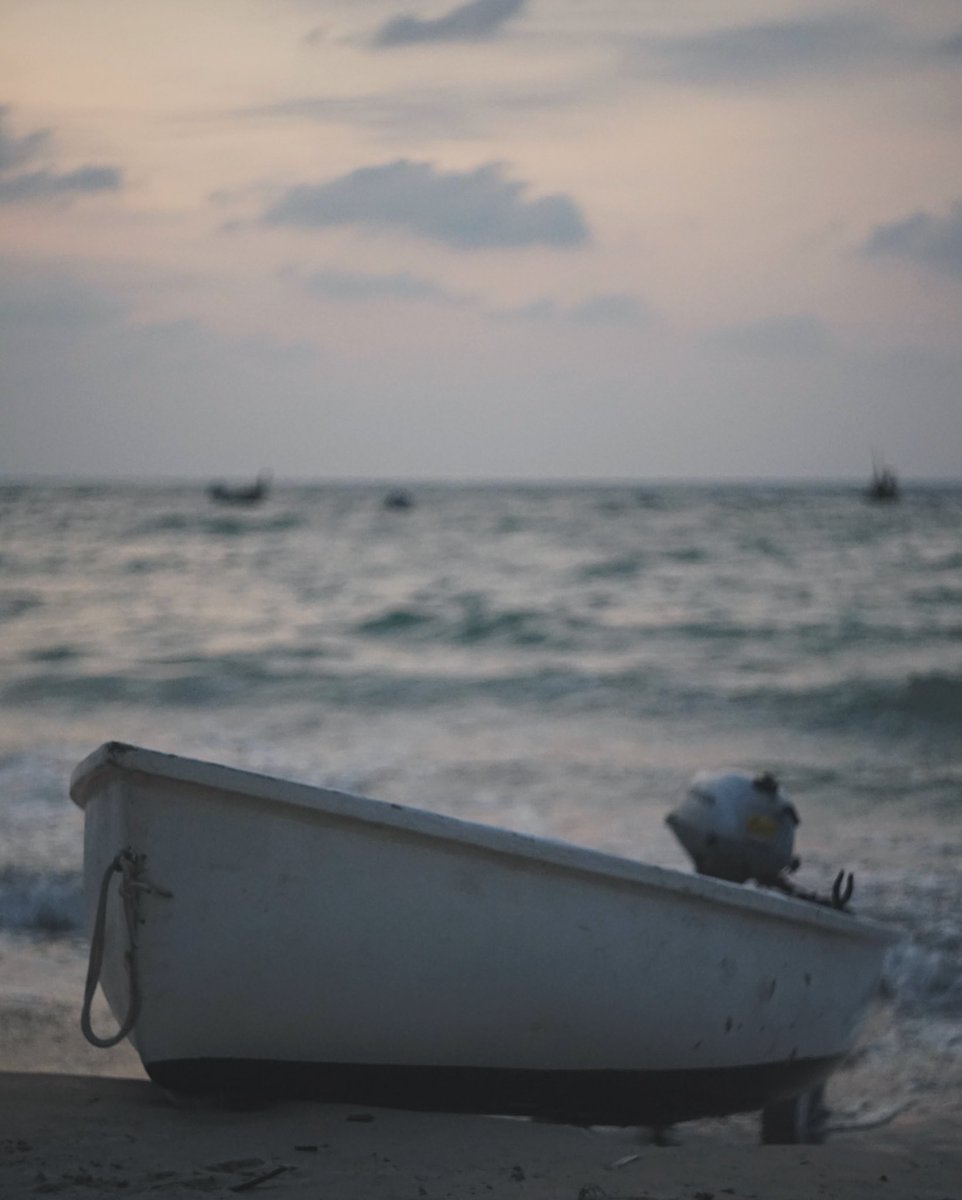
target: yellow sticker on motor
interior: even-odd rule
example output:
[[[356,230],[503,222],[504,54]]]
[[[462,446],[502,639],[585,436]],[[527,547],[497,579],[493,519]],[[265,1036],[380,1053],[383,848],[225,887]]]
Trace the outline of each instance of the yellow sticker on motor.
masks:
[[[756,814],[748,817],[746,823],[746,831],[754,837],[765,840],[772,840],[778,831],[778,823],[774,818],[764,815]]]

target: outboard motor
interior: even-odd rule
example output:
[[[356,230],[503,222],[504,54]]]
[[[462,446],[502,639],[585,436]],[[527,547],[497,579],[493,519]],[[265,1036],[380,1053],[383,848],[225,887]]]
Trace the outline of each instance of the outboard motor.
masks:
[[[794,807],[771,772],[753,776],[743,772],[702,772],[695,776],[684,802],[666,817],[666,821],[692,859],[697,872],[738,883],[753,879],[763,884],[775,884],[782,872],[795,870],[799,862],[793,855],[795,829],[800,820]]]

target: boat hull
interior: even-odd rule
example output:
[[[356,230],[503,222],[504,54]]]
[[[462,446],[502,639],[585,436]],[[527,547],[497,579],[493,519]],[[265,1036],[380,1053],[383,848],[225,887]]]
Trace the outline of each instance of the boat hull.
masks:
[[[149,1075],[160,1086],[179,1095],[214,1096],[237,1101],[272,1098],[299,1099],[444,1112],[469,1112],[533,1117],[572,1124],[664,1126],[696,1118],[757,1110],[776,1099],[792,1097],[822,1082],[838,1066],[838,1059],[822,1059],[714,1069],[644,1070],[543,1070],[276,1061],[255,1059],[193,1059],[145,1064]]]
[[[877,986],[887,935],[875,925],[795,900],[388,804],[112,744],[87,759],[74,774],[72,795],[85,809],[85,866],[91,923],[103,874],[124,847],[146,856],[145,881],[164,891],[141,892],[136,958],[142,1005],[131,1037],[150,1075],[161,1085],[183,1092],[262,1093],[404,1107],[525,1114],[592,1123],[661,1123],[754,1108],[821,1082],[845,1055]],[[107,904],[103,990],[120,1020],[130,1003],[123,905]]]

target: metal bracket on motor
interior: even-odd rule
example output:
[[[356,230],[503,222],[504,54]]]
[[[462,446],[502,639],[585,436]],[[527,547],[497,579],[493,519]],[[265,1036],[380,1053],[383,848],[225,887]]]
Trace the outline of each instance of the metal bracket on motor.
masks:
[[[783,875],[771,881],[769,885],[793,897],[841,911],[846,909],[854,890],[854,875],[842,869],[838,873],[834,881],[830,897],[822,896],[815,892],[802,889],[798,887]]]

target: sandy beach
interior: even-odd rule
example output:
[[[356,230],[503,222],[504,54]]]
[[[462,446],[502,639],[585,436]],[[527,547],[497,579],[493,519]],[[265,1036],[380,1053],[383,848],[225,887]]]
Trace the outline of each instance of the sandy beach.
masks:
[[[232,1111],[206,1104],[176,1104],[146,1079],[135,1052],[127,1043],[107,1052],[88,1047],[78,1030],[76,1008],[62,997],[28,1001],[8,992],[0,1000],[0,1188],[3,1199],[40,1196],[156,1195],[167,1197],[246,1194],[338,1200],[629,1200],[799,1200],[822,1196],[851,1200],[882,1197],[900,1200],[962,1200],[962,1142],[958,1106],[927,1105],[923,1095],[880,1127],[836,1132],[819,1146],[760,1146],[754,1115],[686,1124],[673,1130],[675,1145],[655,1145],[648,1130],[581,1128],[483,1116],[422,1113],[317,1103],[280,1103],[258,1111]],[[897,1081],[873,1081],[870,1054],[832,1080],[829,1099],[847,1109],[870,1089],[876,1113],[896,1099]],[[109,1028],[110,1017],[99,1007],[97,1020]],[[18,956],[6,952],[3,966],[15,966]]]
[[[493,1200],[722,1199],[769,1200],[818,1197],[953,1200],[962,1195],[962,1151],[951,1127],[921,1127],[909,1120],[874,1134],[840,1135],[821,1147],[761,1147],[719,1122],[679,1129],[677,1146],[656,1146],[636,1130],[591,1130],[488,1117],[417,1113],[306,1103],[279,1105],[256,1112],[175,1106],[145,1080],[77,1075],[5,1072],[0,1073],[0,1192],[4,1197],[156,1194],[169,1197],[245,1193],[344,1200],[487,1197]]]

